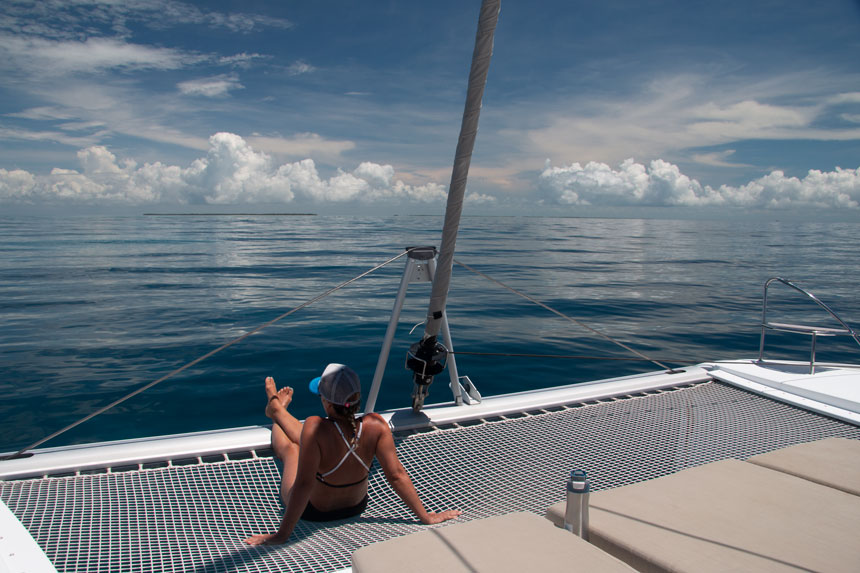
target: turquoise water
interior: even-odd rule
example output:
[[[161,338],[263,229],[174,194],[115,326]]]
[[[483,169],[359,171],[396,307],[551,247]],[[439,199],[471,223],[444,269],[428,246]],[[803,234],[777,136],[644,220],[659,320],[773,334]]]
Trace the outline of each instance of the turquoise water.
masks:
[[[0,358],[0,452],[23,447],[142,386],[415,245],[439,245],[442,218],[405,216],[378,218],[311,216],[139,216],[135,217],[0,218]],[[856,326],[860,319],[857,244],[860,226],[852,223],[738,222],[616,219],[482,218],[463,218],[456,258],[648,355],[672,365],[721,358],[748,357],[758,354],[761,289],[767,277],[784,276],[811,290]],[[299,418],[319,412],[319,402],[304,389],[329,361],[345,362],[357,370],[368,389],[405,262],[403,258],[49,442],[47,446],[267,423],[261,383],[268,374],[299,389],[292,408]],[[461,268],[455,266],[448,311],[456,351],[465,352],[630,357],[628,352]],[[461,355],[457,358],[459,373],[469,375],[483,394],[490,395],[652,370],[657,367],[644,362]],[[406,350],[424,330],[408,331],[425,317],[430,285],[410,286],[377,409],[409,405],[412,379],[403,366]],[[819,344],[820,360],[858,360],[860,348],[829,339]],[[786,344],[786,350],[772,355],[805,359],[809,340],[773,337],[774,346]],[[428,402],[450,400],[446,374],[433,385]],[[789,296],[781,306],[786,313],[798,312]]]

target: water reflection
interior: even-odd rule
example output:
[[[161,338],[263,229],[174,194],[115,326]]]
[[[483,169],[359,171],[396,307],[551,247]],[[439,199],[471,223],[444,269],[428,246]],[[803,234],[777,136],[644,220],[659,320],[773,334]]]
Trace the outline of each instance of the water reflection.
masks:
[[[0,451],[20,446],[70,422],[95,404],[101,405],[168,372],[399,253],[409,245],[438,244],[441,217],[352,218],[348,217],[98,217],[75,219],[0,219],[5,254],[0,261],[0,304],[5,322],[0,339],[5,371],[0,382]],[[847,318],[860,321],[860,305],[854,288],[858,270],[853,251],[857,225],[694,221],[508,218],[463,218],[456,258],[631,346],[656,357],[695,361],[756,354],[761,287],[769,276],[784,275],[815,292]],[[269,373],[300,388],[329,361],[349,362],[369,384],[404,264],[400,260],[148,392],[57,442],[84,441],[262,423],[260,382]],[[605,356],[629,356],[625,351],[457,266],[450,290],[449,313],[457,351]],[[485,395],[651,370],[650,364],[471,356],[458,357],[460,372],[471,376]],[[410,286],[379,402],[381,409],[407,404],[412,380],[402,366],[406,348],[421,335],[408,332],[426,313],[430,285]],[[294,405],[299,416],[317,412],[317,401],[299,394]],[[828,342],[824,360],[850,356],[851,348]],[[432,389],[432,400],[448,400],[444,381]],[[785,341],[790,349],[805,353],[807,341]]]

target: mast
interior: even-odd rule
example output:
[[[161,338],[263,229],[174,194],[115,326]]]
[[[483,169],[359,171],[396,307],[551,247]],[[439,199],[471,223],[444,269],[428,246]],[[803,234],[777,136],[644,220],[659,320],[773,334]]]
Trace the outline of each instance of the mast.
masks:
[[[445,218],[440,249],[422,341],[411,345],[407,366],[414,371],[413,410],[420,410],[435,375],[444,369],[448,350],[437,341],[445,310],[452,269],[454,252],[470,163],[477,132],[482,99],[493,48],[493,39],[500,9],[500,0],[483,0],[481,8],[470,72],[464,112],[455,157],[447,201]]]

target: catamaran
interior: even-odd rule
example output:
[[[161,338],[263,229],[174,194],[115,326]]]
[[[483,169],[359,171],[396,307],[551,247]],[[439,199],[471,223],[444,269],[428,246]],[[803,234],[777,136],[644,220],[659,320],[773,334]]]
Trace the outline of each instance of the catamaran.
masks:
[[[411,247],[386,262],[403,261],[405,266],[365,408],[374,412],[403,302],[410,283],[433,283],[424,334],[410,349],[406,361],[413,374],[412,405],[381,412],[395,433],[399,455],[431,507],[440,503],[466,509],[460,520],[430,527],[419,524],[389,488],[376,465],[369,476],[370,501],[363,515],[323,525],[300,521],[288,545],[249,547],[242,542],[248,534],[277,528],[279,472],[272,458],[269,427],[259,426],[64,447],[39,447],[50,437],[0,460],[0,571],[99,571],[501,571],[535,567],[617,571],[804,570],[857,571],[860,555],[853,537],[860,523],[860,365],[820,362],[815,355],[820,341],[844,336],[860,344],[858,333],[836,311],[800,285],[779,276],[764,284],[758,355],[673,368],[657,362],[654,372],[505,395],[483,396],[471,378],[459,374],[445,308],[460,212],[499,10],[498,0],[483,0],[462,128],[456,152],[441,247]],[[769,307],[768,294],[779,287],[807,301],[815,319],[785,322]],[[769,359],[768,334],[774,331],[809,337],[809,354],[792,361]],[[447,371],[452,399],[441,403],[426,403],[430,390]],[[585,485],[566,494],[564,484],[573,469]],[[585,492],[591,499],[578,507],[579,525],[571,527],[571,498],[581,503]]]

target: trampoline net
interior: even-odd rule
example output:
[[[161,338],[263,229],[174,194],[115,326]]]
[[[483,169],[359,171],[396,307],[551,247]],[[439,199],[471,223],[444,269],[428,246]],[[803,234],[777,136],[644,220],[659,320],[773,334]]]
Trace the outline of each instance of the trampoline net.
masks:
[[[774,449],[833,436],[860,439],[859,428],[715,382],[528,413],[396,436],[399,455],[428,510],[463,509],[460,522],[515,511],[542,512],[564,498],[565,478],[574,467],[587,470],[594,490],[611,488],[662,476],[682,469],[730,457],[742,459]],[[245,459],[220,458],[191,464],[74,476],[0,482],[0,497],[30,532],[60,572],[173,571],[203,572],[332,571],[350,566],[351,552],[368,544],[425,529],[388,486],[378,464],[373,465],[369,481],[370,503],[362,516],[330,523],[299,522],[288,545],[249,547],[242,540],[253,533],[275,531],[280,520],[279,473],[271,458],[248,454]]]

